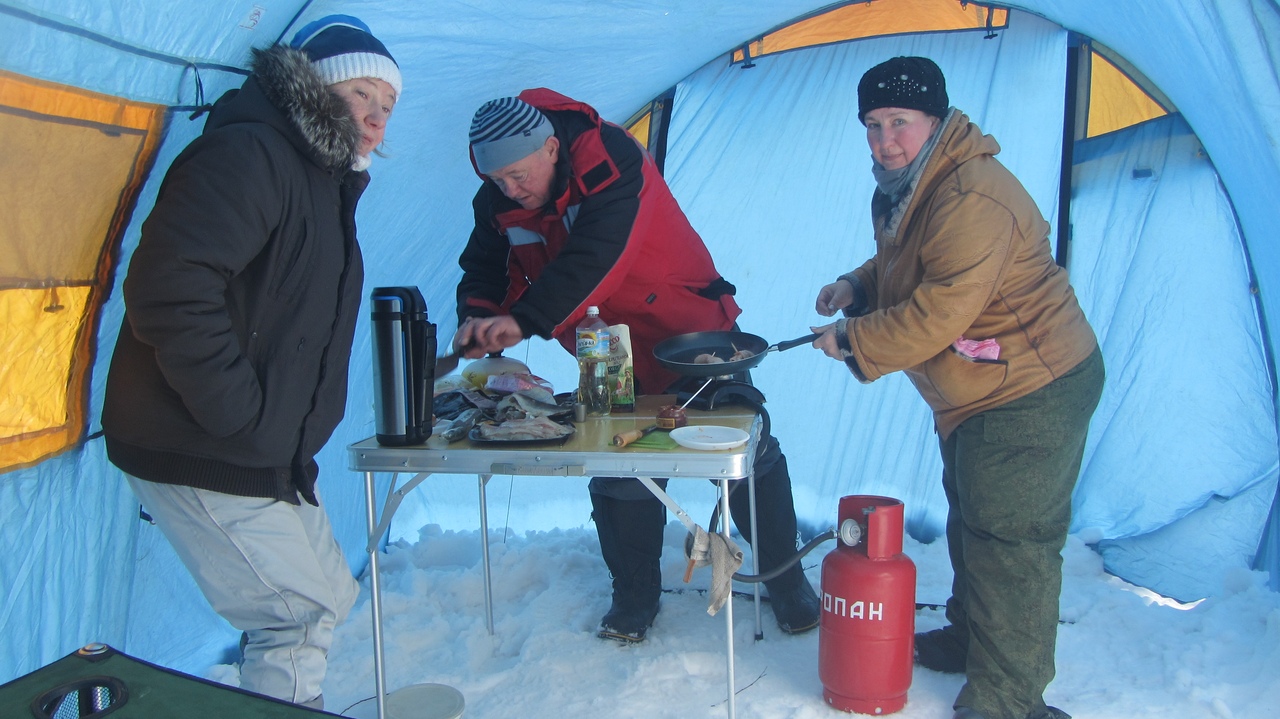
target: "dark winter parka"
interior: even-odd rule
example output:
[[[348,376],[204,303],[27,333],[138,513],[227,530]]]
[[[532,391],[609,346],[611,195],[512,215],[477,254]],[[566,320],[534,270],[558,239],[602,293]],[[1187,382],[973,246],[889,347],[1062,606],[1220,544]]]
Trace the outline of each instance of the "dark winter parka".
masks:
[[[103,425],[110,460],[124,471],[145,480],[299,503],[298,494],[314,504],[315,456],[344,415],[350,353],[364,273],[353,220],[357,202],[368,182],[368,173],[351,171],[361,135],[344,100],[327,88],[300,50],[275,47],[254,53],[253,73],[240,90],[227,93],[214,106],[202,134],[178,156],[167,172],[123,285],[126,310],[107,381]]]

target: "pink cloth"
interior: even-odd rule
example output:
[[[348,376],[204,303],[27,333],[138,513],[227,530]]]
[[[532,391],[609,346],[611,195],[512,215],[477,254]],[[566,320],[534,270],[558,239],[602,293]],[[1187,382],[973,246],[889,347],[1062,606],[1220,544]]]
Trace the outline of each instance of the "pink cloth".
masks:
[[[998,360],[1001,348],[995,339],[986,339],[979,341],[972,340],[960,337],[952,345],[960,354],[970,358],[988,360]]]

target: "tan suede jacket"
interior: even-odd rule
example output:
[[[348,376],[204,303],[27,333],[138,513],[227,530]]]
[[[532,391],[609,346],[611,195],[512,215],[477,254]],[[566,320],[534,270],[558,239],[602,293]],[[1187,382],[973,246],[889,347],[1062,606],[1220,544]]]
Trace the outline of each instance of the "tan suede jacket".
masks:
[[[899,206],[874,216],[876,255],[853,272],[867,293],[870,313],[846,320],[851,353],[868,382],[895,371],[904,370],[933,411],[937,430],[944,439],[965,419],[1031,393],[1064,374],[1090,355],[1098,343],[1077,301],[1065,270],[1055,263],[1048,240],[1049,226],[1020,182],[993,156],[1001,150],[994,138],[986,135],[962,113],[953,110],[940,130],[942,134],[913,191]],[[953,349],[952,344],[960,337],[978,341],[993,337],[1000,345],[999,360],[970,360]],[[872,208],[883,208],[888,201],[877,189]]]

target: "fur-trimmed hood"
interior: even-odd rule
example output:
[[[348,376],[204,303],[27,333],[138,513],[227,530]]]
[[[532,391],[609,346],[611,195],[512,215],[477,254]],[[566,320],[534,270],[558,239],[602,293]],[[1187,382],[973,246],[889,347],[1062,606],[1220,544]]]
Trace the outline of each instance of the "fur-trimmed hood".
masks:
[[[243,89],[220,100],[209,120],[206,129],[246,121],[259,121],[278,126],[282,121],[288,125],[277,128],[285,133],[301,151],[323,167],[339,173],[350,171],[357,158],[361,134],[345,100],[331,90],[311,67],[309,59],[303,51],[278,44],[267,49],[253,49],[252,74]],[[271,116],[253,103],[254,89],[278,112],[276,118]]]

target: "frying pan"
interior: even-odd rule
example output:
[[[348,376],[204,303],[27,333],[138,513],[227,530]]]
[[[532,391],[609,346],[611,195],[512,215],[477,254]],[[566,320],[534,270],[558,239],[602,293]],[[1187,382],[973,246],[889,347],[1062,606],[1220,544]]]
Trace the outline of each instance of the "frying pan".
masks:
[[[675,336],[662,341],[654,347],[653,354],[662,366],[678,374],[688,377],[709,377],[735,374],[749,370],[759,364],[770,351],[781,351],[812,342],[818,338],[820,334],[811,334],[795,339],[770,345],[762,338],[756,335],[737,331],[706,331]],[[703,353],[713,354],[727,361],[723,363],[699,364],[694,362],[694,358]],[[730,361],[729,357],[740,349],[753,352],[754,356],[744,359]]]

